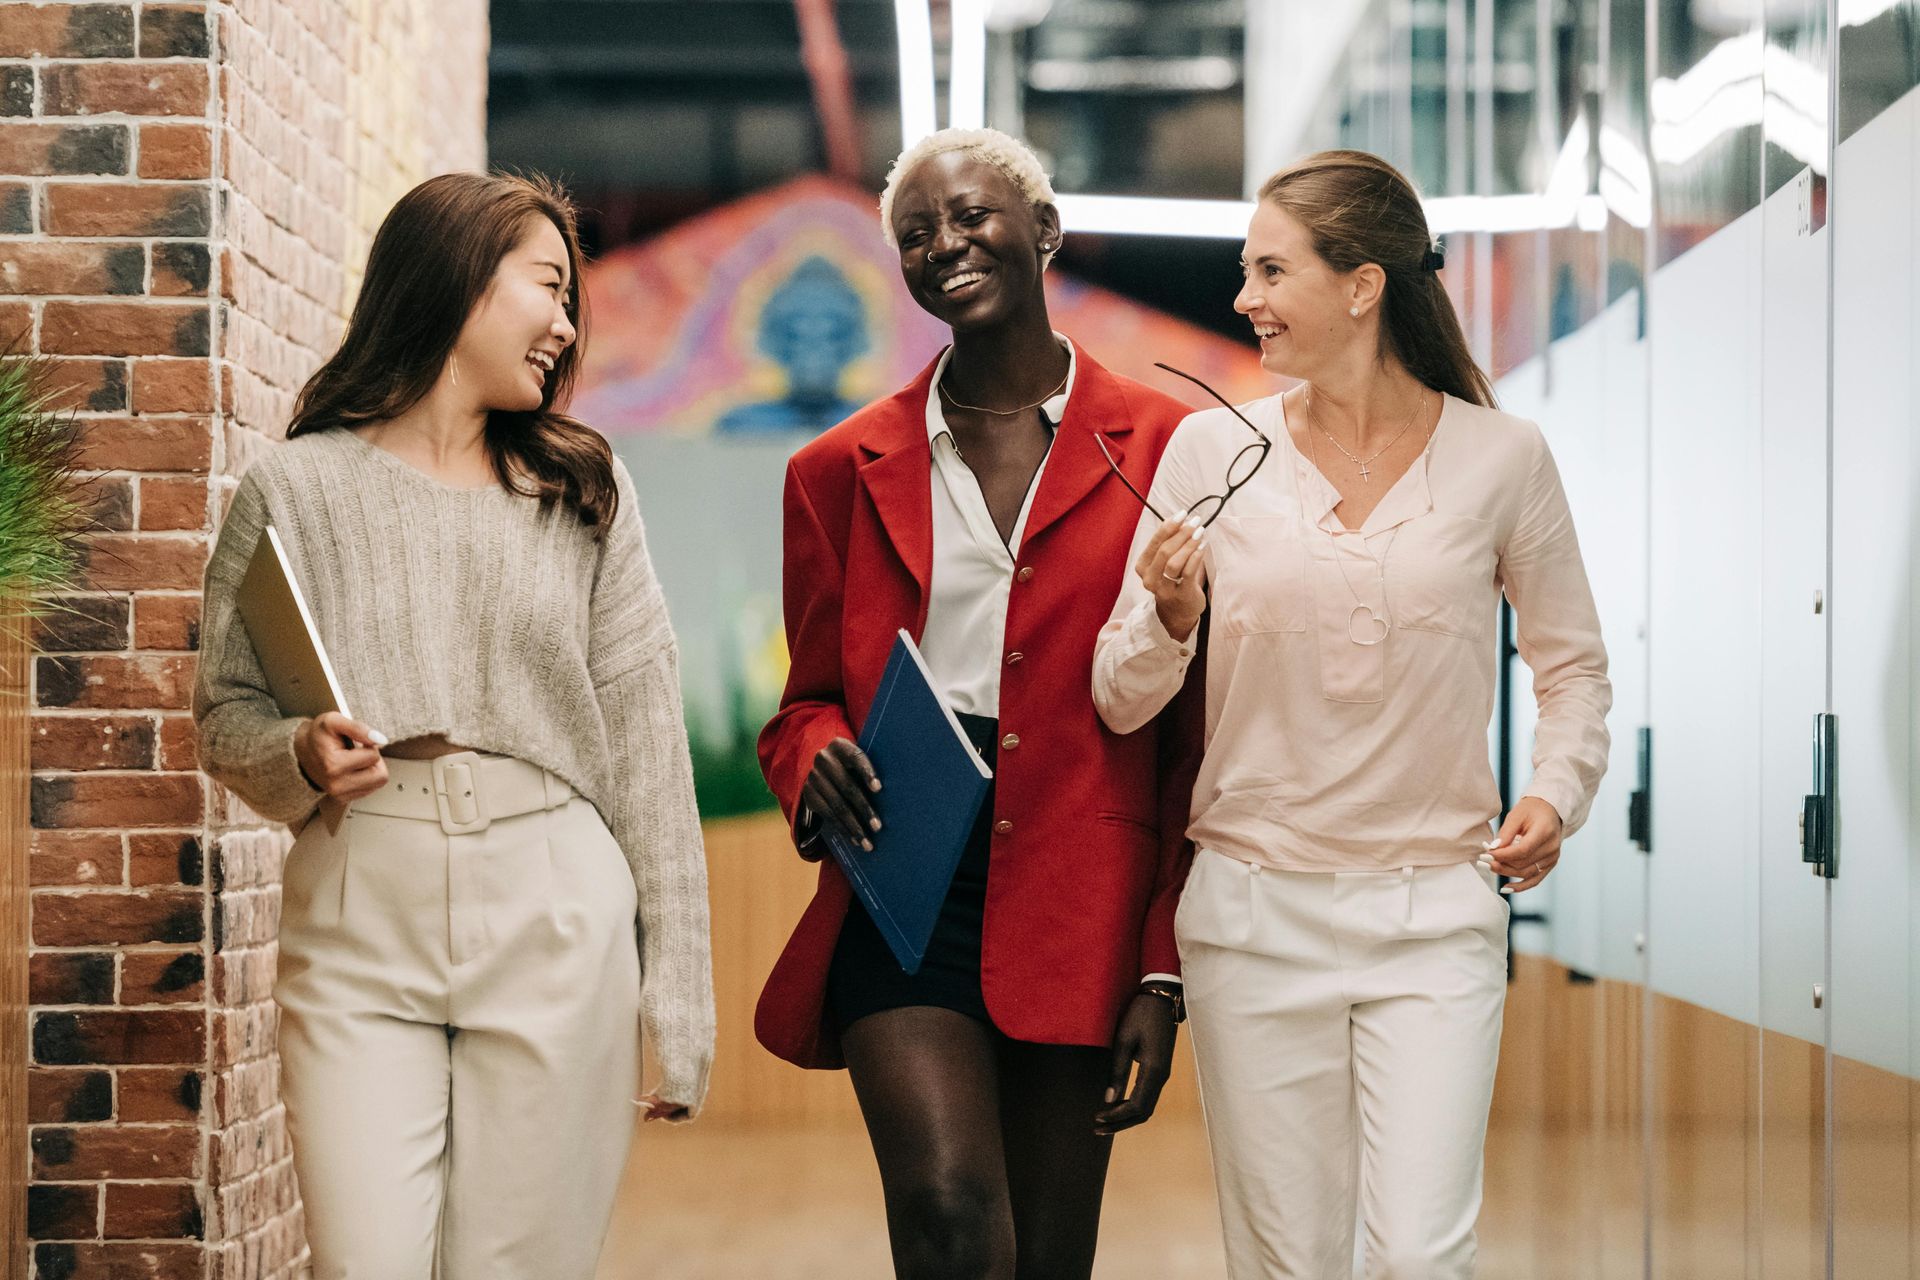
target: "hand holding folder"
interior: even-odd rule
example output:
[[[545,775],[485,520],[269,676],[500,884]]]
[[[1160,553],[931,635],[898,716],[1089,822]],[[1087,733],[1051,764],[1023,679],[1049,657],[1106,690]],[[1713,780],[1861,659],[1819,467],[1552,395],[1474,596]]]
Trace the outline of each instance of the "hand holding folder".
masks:
[[[909,634],[901,631],[860,735],[859,748],[870,760],[883,788],[869,797],[883,824],[867,838],[873,848],[865,849],[835,821],[824,822],[823,840],[906,973],[917,972],[992,777],[953,713],[933,690],[931,674]]]
[[[370,777],[357,783],[347,781],[354,772],[370,773],[355,752],[387,745],[386,736],[353,720],[339,681],[275,526],[264,527],[235,596],[235,603],[280,714],[307,718],[328,731],[317,739],[312,758],[296,744],[296,753],[311,781],[329,793],[324,805],[346,803],[333,795],[337,781],[358,794],[366,794],[384,782],[384,771],[376,784]],[[339,813],[328,813],[329,826],[337,826]],[[342,745],[331,753],[325,749],[337,742]]]

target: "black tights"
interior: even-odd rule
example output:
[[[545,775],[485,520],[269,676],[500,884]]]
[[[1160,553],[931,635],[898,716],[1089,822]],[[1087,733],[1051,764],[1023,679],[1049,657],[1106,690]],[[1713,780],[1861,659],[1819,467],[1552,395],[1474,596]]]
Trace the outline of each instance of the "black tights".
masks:
[[[1111,1139],[1093,1134],[1093,1119],[1108,1081],[1108,1052],[1097,1048],[1039,1045],[1013,1041],[970,1017],[940,1007],[897,1008],[861,1018],[844,1031],[841,1043],[881,1172],[895,1272],[901,1280],[1083,1280],[1091,1275]]]

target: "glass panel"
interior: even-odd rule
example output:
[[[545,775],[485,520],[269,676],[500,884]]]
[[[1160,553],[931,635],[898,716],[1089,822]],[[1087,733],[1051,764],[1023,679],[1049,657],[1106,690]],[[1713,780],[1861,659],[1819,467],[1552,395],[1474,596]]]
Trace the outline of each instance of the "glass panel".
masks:
[[[1762,826],[1761,467],[1761,237],[1753,209],[1759,188],[1759,80],[1751,75],[1758,1],[1653,0],[1657,78],[1650,87],[1652,144],[1658,188],[1655,273],[1648,283],[1650,426],[1650,720],[1653,730],[1654,858],[1648,929],[1653,990],[1651,1223],[1654,1277],[1699,1280],[1752,1275],[1759,1174],[1758,849]]]
[[[1007,87],[992,95],[995,125],[1023,132],[1049,162],[1058,191],[1234,199],[1242,195],[1245,123],[1242,70],[1245,46],[1245,5],[1233,0],[1057,0],[1039,21],[1002,34],[989,46],[1012,67],[988,80]]]
[[[1812,718],[1827,706],[1827,615],[1815,610],[1815,595],[1826,591],[1828,231],[1823,231],[1827,110],[1825,0],[1770,0],[1765,9],[1761,237],[1760,500],[1767,517],[1759,527],[1760,581],[1760,808],[1758,834],[1761,1062],[1760,1267],[1768,1278],[1811,1280],[1825,1275],[1826,1027],[1813,993],[1826,982],[1825,883],[1802,862],[1798,818],[1810,775]]]
[[[1650,89],[1652,152],[1659,179],[1661,227],[1657,265],[1665,264],[1754,207],[1759,196],[1762,38],[1758,24],[1759,0],[1657,0],[1656,75]]]
[[[1916,5],[1843,4],[1839,70],[1842,132],[1834,176],[1834,494],[1834,522],[1833,707],[1843,727],[1840,876],[1832,885],[1834,1247],[1836,1276],[1912,1277],[1920,1259],[1920,1183],[1913,1157],[1920,1100],[1920,929],[1916,929],[1916,846],[1920,841],[1920,691],[1916,593],[1920,582],[1920,454],[1912,429],[1920,410],[1913,365],[1920,338],[1914,302],[1920,288],[1920,211],[1915,195],[1920,163],[1920,94],[1915,94]]]

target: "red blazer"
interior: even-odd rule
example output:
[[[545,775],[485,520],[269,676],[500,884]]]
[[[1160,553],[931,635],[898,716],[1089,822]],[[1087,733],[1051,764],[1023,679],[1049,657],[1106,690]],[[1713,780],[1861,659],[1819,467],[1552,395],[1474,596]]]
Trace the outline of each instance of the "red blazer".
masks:
[[[1141,505],[1111,474],[1095,440],[1096,431],[1132,482],[1145,493],[1163,450],[1187,409],[1177,400],[1109,372],[1080,350],[1076,381],[1025,525],[1006,624],[999,721],[1020,745],[998,755],[981,973],[985,1002],[997,1026],[1010,1037],[1040,1043],[1108,1045],[1124,1007],[1147,972],[1179,973],[1171,921],[1192,855],[1184,835],[1200,753],[1203,679],[1190,674],[1185,691],[1158,719],[1131,735],[1115,735],[1099,718],[1090,694],[1094,645],[1121,586]],[[789,463],[784,492],[784,613],[792,665],[779,710],[758,739],[762,771],[791,823],[817,752],[835,737],[857,738],[898,630],[923,635],[932,562],[931,458],[925,423],[931,365],[904,390],[861,411],[802,448]],[[772,1052],[805,1068],[843,1066],[837,1038],[822,1017],[827,971],[852,891],[829,857],[820,863],[818,887],[762,991],[755,1022],[757,1038]]]

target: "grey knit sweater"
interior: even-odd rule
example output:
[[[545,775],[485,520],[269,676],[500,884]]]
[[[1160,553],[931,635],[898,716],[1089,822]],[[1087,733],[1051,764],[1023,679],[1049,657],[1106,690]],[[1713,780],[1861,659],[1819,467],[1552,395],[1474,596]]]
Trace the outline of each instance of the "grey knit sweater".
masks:
[[[303,436],[276,448],[248,470],[238,487],[207,570],[195,714],[203,769],[269,819],[291,823],[309,817],[320,798],[301,775],[291,746],[298,720],[279,714],[233,599],[264,525],[278,529],[355,718],[397,741],[437,733],[467,748],[509,755],[551,770],[597,807],[628,859],[638,888],[643,1029],[666,1076],[659,1093],[667,1101],[697,1108],[704,1097],[715,1035],[706,870],[678,683],[677,652],[661,590],[652,569],[630,478],[616,460],[620,506],[611,530],[598,542],[573,512],[493,487],[466,490],[441,484],[396,456],[342,428]]]

